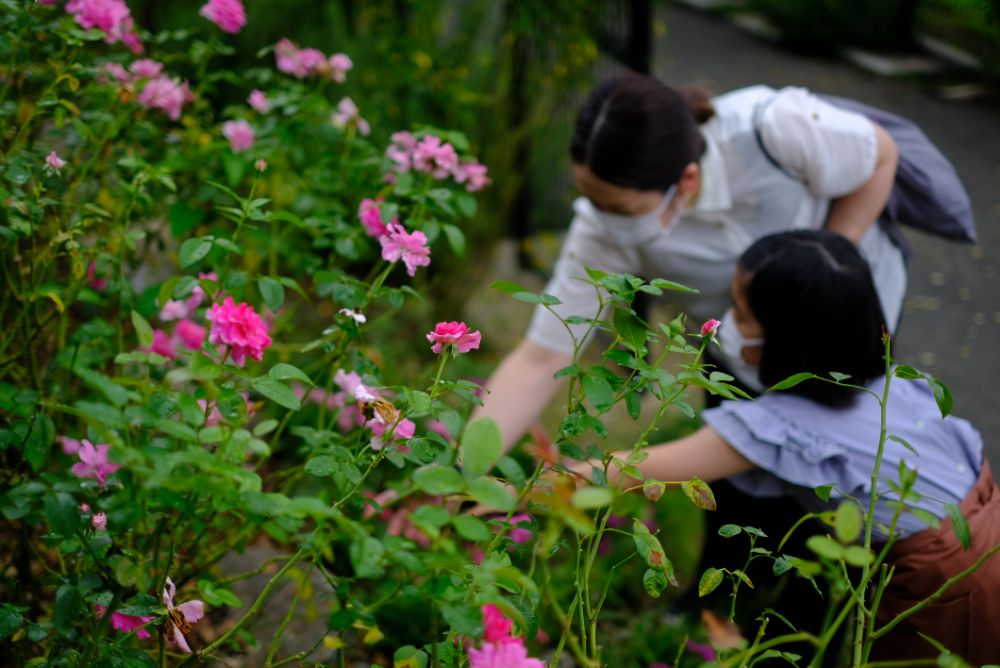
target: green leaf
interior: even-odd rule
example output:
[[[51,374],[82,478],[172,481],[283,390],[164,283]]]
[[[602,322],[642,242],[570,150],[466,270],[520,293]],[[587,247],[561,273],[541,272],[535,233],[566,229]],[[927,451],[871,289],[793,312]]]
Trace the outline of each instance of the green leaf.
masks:
[[[436,464],[431,464],[417,468],[413,475],[413,481],[416,486],[427,493],[435,496],[444,495],[460,492],[465,488],[465,482],[460,473],[454,468]]]
[[[272,221],[287,222],[299,227],[305,227],[305,224],[300,217],[290,212],[284,211],[272,211],[267,213],[267,220]]]
[[[748,575],[742,570],[737,569],[730,572],[735,576],[739,578],[742,582],[752,589],[754,588],[754,586]]]
[[[861,567],[874,561],[874,556],[870,551],[859,545],[849,545],[844,551],[844,560],[849,564],[857,567]]]
[[[733,524],[725,524],[718,529],[718,535],[725,538],[730,538],[735,536],[742,532],[742,528],[740,526]]]
[[[490,288],[499,290],[511,295],[523,292],[527,292],[526,288],[515,282],[507,280],[499,280],[490,284]]]
[[[205,421],[205,412],[192,395],[185,392],[182,392],[177,395],[179,409],[185,422],[194,427],[201,427]]]
[[[81,524],[81,515],[79,506],[75,499],[69,494],[64,492],[53,492],[46,497],[44,503],[44,509],[48,526],[52,532],[64,537],[73,536]]]
[[[949,503],[944,506],[951,519],[954,532],[964,550],[969,550],[971,539],[969,524],[957,505]]]
[[[496,463],[503,454],[502,436],[496,421],[491,418],[481,418],[470,423],[463,434],[460,446],[460,450],[463,473],[467,479],[477,478],[487,473]]]
[[[698,593],[699,597],[706,596],[717,588],[724,578],[724,571],[710,567],[705,570],[700,579],[698,587]]]
[[[351,563],[354,568],[356,577],[363,579],[381,578],[384,574],[384,569],[381,565],[385,555],[385,548],[379,540],[368,536],[352,541],[349,550],[349,555]]]
[[[336,458],[328,455],[321,455],[308,460],[304,468],[305,472],[318,477],[326,477],[332,475],[340,469],[340,464]]]
[[[470,637],[480,637],[483,632],[483,623],[482,612],[479,606],[475,606],[463,604],[451,605],[444,604],[440,607],[442,615],[447,623],[460,635]]]
[[[816,374],[808,373],[797,373],[785,379],[770,387],[768,391],[777,391],[789,389],[797,385],[806,380],[817,378]]]
[[[684,292],[698,294],[699,292],[697,289],[691,288],[682,284],[660,278],[650,281],[650,285],[651,285],[661,290],[667,290]]]
[[[487,506],[503,511],[510,511],[514,509],[516,501],[503,484],[491,477],[483,477],[470,482],[467,493],[475,500]]]
[[[814,491],[817,496],[818,497],[825,502],[829,501],[832,491],[836,484],[824,484],[826,485],[821,485],[814,488]]]
[[[286,408],[298,411],[301,407],[300,402],[293,391],[286,385],[280,381],[268,376],[262,376],[253,380],[251,384],[253,389],[265,397],[273,401]]]
[[[445,223],[442,227],[449,245],[456,256],[460,258],[464,256],[466,249],[466,239],[461,229],[454,225]]]
[[[518,292],[511,295],[515,300],[531,304],[553,305],[557,305],[562,303],[559,299],[552,295],[546,294],[539,294],[528,292]]]
[[[284,302],[285,297],[284,286],[277,280],[273,278],[265,276],[260,276],[257,281],[258,289],[265,303],[272,311],[276,312],[280,309]]]
[[[629,311],[620,307],[615,309],[613,316],[613,324],[615,332],[621,337],[625,346],[640,356],[646,355],[646,341],[649,334],[645,324],[636,315]]]
[[[0,642],[14,634],[15,631],[22,626],[25,620],[23,613],[30,609],[25,606],[18,606],[7,603],[0,603]]]
[[[662,592],[668,585],[668,581],[666,576],[662,570],[649,568],[644,572],[643,579],[643,586],[648,595],[653,598],[659,598]]]
[[[428,660],[428,655],[424,652],[411,645],[407,645],[396,650],[393,657],[393,668],[426,668]]]
[[[90,369],[82,368],[75,368],[74,371],[87,385],[101,392],[114,405],[120,407],[126,403],[129,397],[128,390],[106,376]]]
[[[273,431],[279,424],[278,420],[274,419],[269,419],[261,422],[254,427],[253,434],[256,437],[261,437]]]
[[[137,311],[131,310],[131,318],[138,340],[140,347],[148,348],[152,345],[154,336],[152,327],[149,324]]]
[[[72,638],[78,635],[74,627],[80,619],[80,615],[83,605],[83,600],[77,588],[71,585],[63,585],[57,590],[55,601],[55,608],[53,619],[56,628],[61,636]]]
[[[695,506],[702,509],[713,511],[717,509],[717,505],[714,494],[708,484],[696,477],[681,483],[682,490]]]
[[[615,391],[609,382],[603,377],[591,374],[589,374],[583,377],[582,386],[585,394],[588,400],[599,413],[605,413],[613,407]]]
[[[490,535],[488,527],[483,521],[476,517],[467,515],[460,515],[452,519],[452,523],[459,535],[464,539],[475,542],[481,542],[489,539]]]
[[[896,377],[909,380],[914,380],[923,377],[921,373],[911,366],[907,365],[898,365],[894,370]]]
[[[580,366],[574,363],[557,371],[553,376],[554,379],[560,379],[564,377],[574,376],[583,372]]]
[[[954,401],[951,393],[948,387],[943,383],[931,377],[926,378],[933,392],[940,411],[943,418],[948,416],[952,412]]]
[[[844,554],[844,547],[828,536],[822,535],[814,535],[807,539],[806,546],[815,553],[820,556],[828,559],[835,560],[842,558]]]
[[[308,375],[297,367],[286,363],[276,363],[268,372],[269,377],[279,381],[290,381],[292,380],[299,381],[311,386],[316,386]]]
[[[203,238],[191,238],[183,242],[180,249],[180,256],[179,260],[181,268],[185,268],[195,264],[207,256],[211,250],[212,244],[211,240]]]
[[[828,373],[834,380],[838,382],[842,382],[850,379],[852,377],[848,374],[845,374],[837,372],[832,371]]]
[[[932,513],[924,509],[911,507],[906,509],[912,514],[929,526],[936,529],[940,527],[940,520]]]
[[[919,454],[915,448],[909,442],[902,438],[898,436],[894,435],[889,435],[887,438],[902,445],[915,455]]]
[[[613,493],[608,487],[585,487],[576,491],[571,498],[571,505],[582,510],[588,510],[609,506],[613,500]]]
[[[650,533],[647,527],[638,519],[633,520],[633,537],[637,550],[645,562],[650,568],[662,571],[672,586],[678,586],[672,563],[667,557],[658,539]]]
[[[772,566],[772,571],[775,576],[780,576],[789,570],[793,567],[793,563],[784,556],[776,558]]]
[[[845,500],[839,506],[836,511],[834,521],[834,529],[838,539],[845,544],[853,543],[859,536],[863,527],[863,518],[861,512],[852,500]]]
[[[181,440],[192,442],[196,442],[198,438],[197,432],[193,428],[186,424],[167,419],[162,419],[155,423],[156,428],[160,431]]]

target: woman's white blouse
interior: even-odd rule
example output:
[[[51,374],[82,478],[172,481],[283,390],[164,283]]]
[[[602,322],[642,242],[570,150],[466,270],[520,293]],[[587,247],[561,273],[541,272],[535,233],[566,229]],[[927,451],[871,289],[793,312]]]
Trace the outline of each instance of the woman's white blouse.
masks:
[[[691,207],[685,210],[669,231],[650,242],[628,245],[613,242],[588,199],[580,197],[573,204],[575,214],[546,292],[559,298],[562,304],[553,308],[561,316],[598,316],[598,298],[593,288],[580,281],[586,267],[650,278],[665,278],[698,289],[699,295],[676,294],[675,302],[697,325],[710,318],[720,318],[730,304],[731,279],[737,259],[753,241],[772,233],[793,229],[820,229],[825,222],[831,199],[852,193],[873,175],[877,155],[874,126],[863,116],[837,109],[798,87],[776,91],[764,85],[731,92],[712,100],[717,114],[701,127],[707,148],[700,161],[702,187]],[[891,326],[899,319],[906,283],[903,255],[877,223],[864,238],[860,248],[870,264],[885,314]],[[539,305],[535,312],[526,336],[540,346],[570,354],[574,343],[561,321]],[[771,163],[759,145],[753,128],[756,121],[769,153],[782,164],[783,170]],[[582,337],[588,325],[570,325],[575,337]],[[740,378],[752,384],[753,378]]]

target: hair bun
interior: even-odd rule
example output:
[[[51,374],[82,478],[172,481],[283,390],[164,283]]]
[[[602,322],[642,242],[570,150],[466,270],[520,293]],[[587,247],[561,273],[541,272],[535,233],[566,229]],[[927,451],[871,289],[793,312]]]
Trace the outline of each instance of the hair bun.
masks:
[[[699,125],[703,124],[715,115],[715,110],[712,104],[710,94],[705,88],[696,87],[687,87],[678,89],[678,91],[685,100],[693,117]]]

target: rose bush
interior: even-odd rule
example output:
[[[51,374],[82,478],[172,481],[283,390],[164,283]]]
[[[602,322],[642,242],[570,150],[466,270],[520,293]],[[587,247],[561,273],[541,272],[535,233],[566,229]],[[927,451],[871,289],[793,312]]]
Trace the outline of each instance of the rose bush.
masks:
[[[5,203],[0,233],[0,514],[0,644],[14,666],[181,666],[252,651],[247,628],[286,580],[297,582],[296,594],[265,648],[263,664],[358,659],[402,666],[520,666],[556,665],[567,651],[582,666],[664,661],[697,666],[708,652],[674,627],[664,644],[645,634],[628,655],[601,639],[622,617],[606,622],[609,593],[638,629],[660,626],[658,614],[634,615],[642,596],[659,597],[677,578],[654,524],[645,521],[638,496],[606,483],[612,468],[637,478],[642,449],[668,413],[695,416],[684,390],[694,385],[732,398],[729,376],[711,372],[701,361],[718,322],[689,333],[683,318],[651,325],[631,308],[636,295],[685,289],[673,283],[591,271],[589,281],[611,315],[581,314],[572,319],[606,332],[606,347],[591,364],[579,357],[558,375],[568,378],[565,412],[553,441],[536,438],[533,458],[503,455],[499,430],[491,420],[467,422],[481,388],[457,369],[485,343],[474,322],[422,322],[419,293],[439,258],[466,253],[466,223],[492,179],[461,132],[412,118],[407,127],[381,128],[365,120],[365,90],[354,85],[353,59],[284,39],[262,48],[262,65],[238,73],[218,66],[247,17],[239,0],[208,1],[184,30],[147,34],[122,0],[22,3],[0,0],[3,76],[0,98],[0,195]],[[607,415],[618,405],[640,425],[633,454],[624,461],[604,455]],[[310,648],[280,656],[281,639],[297,606],[320,608]],[[245,573],[223,573],[220,560],[263,543],[279,554]],[[591,486],[553,473],[561,458],[602,460]],[[502,281],[494,286],[520,302],[553,306],[555,298]],[[232,584],[262,572],[270,577],[258,596],[241,600]],[[675,481],[690,500],[710,508],[712,492],[700,481]],[[656,502],[667,485],[650,481],[640,490]],[[322,596],[307,594],[313,573],[327,586]],[[392,345],[406,349],[405,360],[386,359]]]

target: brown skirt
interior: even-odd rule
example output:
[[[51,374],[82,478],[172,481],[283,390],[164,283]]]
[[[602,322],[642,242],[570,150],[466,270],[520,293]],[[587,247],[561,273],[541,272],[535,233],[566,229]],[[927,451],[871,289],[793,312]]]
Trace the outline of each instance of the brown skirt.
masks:
[[[954,583],[934,602],[903,621],[874,645],[871,660],[892,660],[934,659],[941,653],[917,633],[925,634],[974,665],[1000,663],[1000,553],[995,553],[982,564],[979,569]],[[988,463],[985,459],[978,481],[959,505],[970,526],[971,547],[964,551],[953,531],[950,518],[942,521],[940,529],[927,529],[895,544],[886,560],[895,567],[894,576],[887,587],[875,616],[877,629],[910,607],[931,595],[949,579],[970,567],[985,553],[1000,543],[1000,490],[995,483]]]

